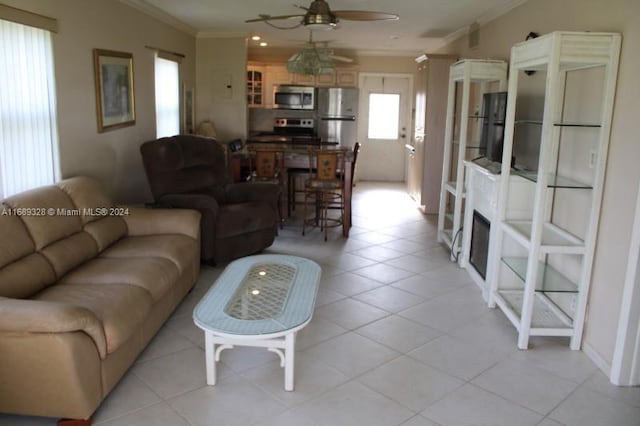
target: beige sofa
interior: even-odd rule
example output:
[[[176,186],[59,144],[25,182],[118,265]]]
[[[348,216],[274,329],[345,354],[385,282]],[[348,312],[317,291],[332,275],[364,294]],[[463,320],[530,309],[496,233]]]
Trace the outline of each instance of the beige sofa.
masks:
[[[35,189],[5,199],[0,206],[0,412],[67,418],[88,419],[124,374],[170,314],[195,283],[200,268],[199,213],[191,210],[171,209],[115,208],[96,181],[86,177],[77,177],[62,181],[57,185]]]

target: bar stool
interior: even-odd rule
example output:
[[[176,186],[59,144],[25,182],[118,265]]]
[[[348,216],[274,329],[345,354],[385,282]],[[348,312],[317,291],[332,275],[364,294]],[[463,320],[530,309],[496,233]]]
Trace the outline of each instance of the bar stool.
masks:
[[[309,173],[310,177],[305,183],[305,197],[302,235],[305,235],[307,226],[319,226],[324,233],[324,240],[327,241],[328,227],[342,226],[344,219],[344,170],[346,149],[342,148],[334,149],[309,149]],[[340,211],[339,217],[329,217],[329,209],[338,207]],[[315,211],[313,216],[309,218],[308,209],[309,205],[315,205]]]
[[[284,162],[284,151],[277,149],[265,149],[249,148],[249,170],[250,172],[249,179],[254,182],[263,182],[277,184],[281,189],[277,207],[279,217],[280,227],[282,230],[284,219],[282,208],[282,194],[284,190],[284,181],[282,173]]]

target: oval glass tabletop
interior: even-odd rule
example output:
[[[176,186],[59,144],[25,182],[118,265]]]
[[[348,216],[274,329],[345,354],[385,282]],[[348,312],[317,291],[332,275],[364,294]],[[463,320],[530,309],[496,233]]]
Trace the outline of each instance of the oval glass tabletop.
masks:
[[[321,270],[320,266],[311,260],[295,256],[279,255],[259,255],[242,258],[230,263],[195,308],[193,316],[195,322],[199,327],[220,334],[249,335],[259,335],[279,333],[299,326],[308,322],[313,312]]]

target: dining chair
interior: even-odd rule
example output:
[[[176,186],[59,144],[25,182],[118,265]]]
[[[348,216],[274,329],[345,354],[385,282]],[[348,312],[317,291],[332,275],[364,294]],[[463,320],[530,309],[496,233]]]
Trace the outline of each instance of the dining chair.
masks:
[[[249,180],[256,182],[264,182],[277,184],[281,188],[280,195],[278,202],[278,211],[280,226],[282,229],[284,220],[282,205],[282,194],[284,191],[284,180],[283,176],[284,158],[284,150],[277,149],[257,148],[249,148]]]
[[[344,219],[344,173],[346,148],[333,148],[331,149],[309,149],[309,172],[310,177],[305,183],[303,224],[302,235],[304,235],[308,226],[315,227],[319,225],[324,234],[324,241],[328,240],[328,228],[342,226]],[[329,217],[329,211],[337,206],[340,212],[338,217]],[[313,216],[309,217],[308,206],[315,206]]]

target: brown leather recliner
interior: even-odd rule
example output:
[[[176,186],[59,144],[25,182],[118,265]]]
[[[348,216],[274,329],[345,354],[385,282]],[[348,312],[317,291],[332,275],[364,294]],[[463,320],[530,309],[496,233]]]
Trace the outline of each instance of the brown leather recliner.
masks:
[[[220,262],[259,252],[272,244],[276,235],[278,218],[277,208],[280,189],[277,185],[266,183],[231,183],[225,151],[220,144],[210,138],[188,135],[179,135],[146,142],[140,148],[149,184],[156,204],[163,207],[170,207],[194,209],[201,213],[201,258],[208,262]]]

